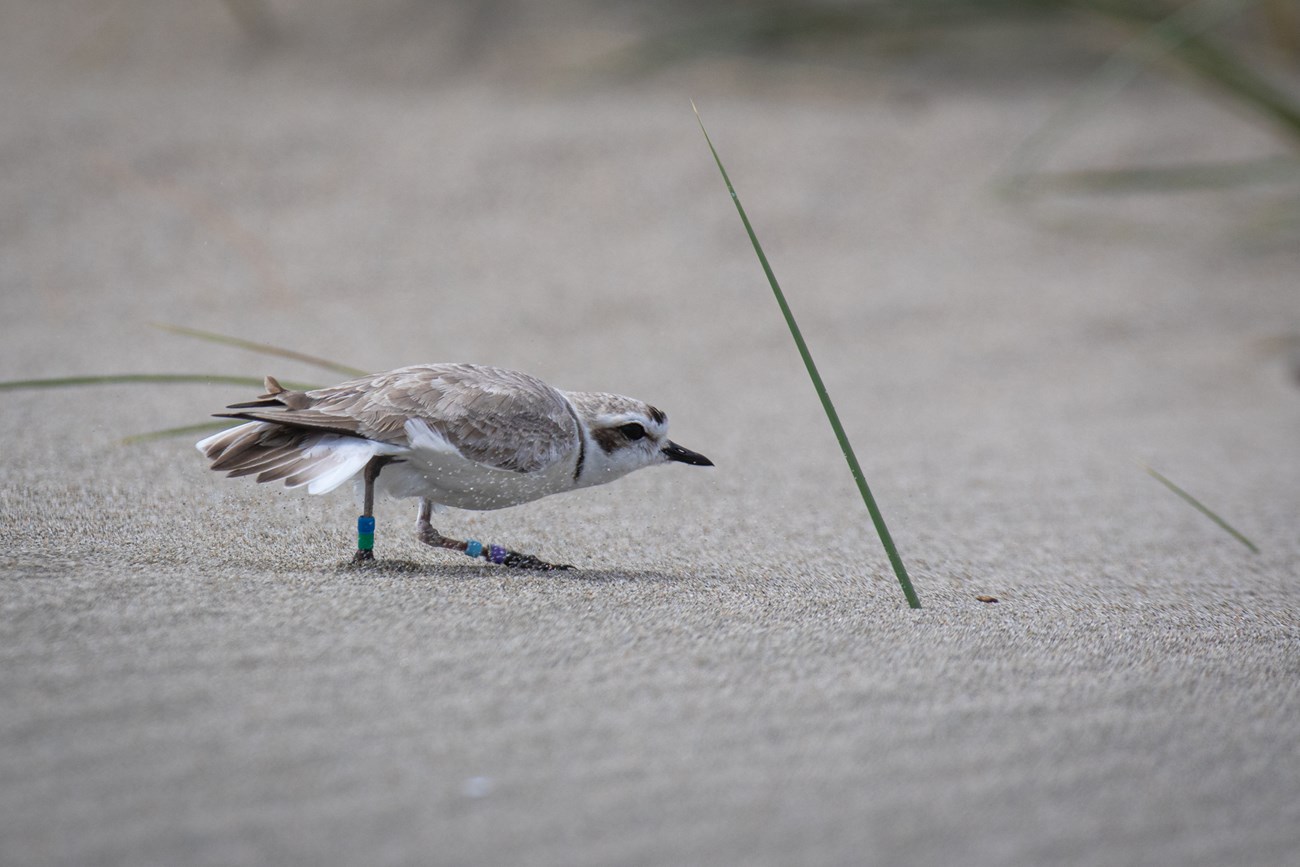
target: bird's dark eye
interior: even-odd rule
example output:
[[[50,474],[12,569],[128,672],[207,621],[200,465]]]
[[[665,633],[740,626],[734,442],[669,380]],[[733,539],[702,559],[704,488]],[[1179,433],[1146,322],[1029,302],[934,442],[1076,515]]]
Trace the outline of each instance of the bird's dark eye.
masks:
[[[646,434],[644,427],[638,423],[629,423],[619,427],[618,429],[630,442],[644,438]]]

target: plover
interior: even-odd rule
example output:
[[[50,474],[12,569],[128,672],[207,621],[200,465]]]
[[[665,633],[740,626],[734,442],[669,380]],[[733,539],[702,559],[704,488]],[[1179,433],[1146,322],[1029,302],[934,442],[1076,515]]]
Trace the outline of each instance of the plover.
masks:
[[[447,363],[410,366],[307,392],[285,390],[272,376],[265,379],[266,393],[251,402],[233,404],[217,416],[247,422],[199,441],[196,446],[211,462],[211,468],[232,477],[255,475],[258,482],[283,481],[288,488],[305,487],[310,494],[324,494],[353,479],[363,485],[363,514],[359,520],[357,561],[373,559],[374,490],[401,498],[420,498],[416,533],[421,542],[509,566],[536,569],[570,568],[498,546],[444,536],[431,526],[432,513],[446,507],[491,511],[562,492],[611,482],[637,469],[673,462],[713,467],[711,460],[668,439],[666,414],[637,399],[606,393],[561,391],[526,373],[470,364]]]

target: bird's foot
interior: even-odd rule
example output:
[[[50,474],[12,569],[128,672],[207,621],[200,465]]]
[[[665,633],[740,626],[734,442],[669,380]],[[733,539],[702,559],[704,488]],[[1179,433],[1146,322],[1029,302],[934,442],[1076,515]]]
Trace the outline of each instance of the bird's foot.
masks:
[[[497,545],[485,545],[476,540],[458,540],[442,535],[426,521],[420,521],[417,526],[417,537],[423,544],[459,551],[473,558],[481,557],[493,563],[510,567],[543,571],[570,570],[575,567],[567,564],[553,564],[531,555],[513,551]]]
[[[357,529],[358,549],[355,553],[352,562],[357,565],[374,561],[373,549],[376,519],[370,513],[373,504],[367,501],[366,508],[366,514],[361,515],[358,519]],[[370,464],[367,468],[367,479],[368,491],[373,483],[373,479],[370,475]],[[372,458],[371,465],[376,462]]]
[[[518,568],[546,571],[553,571],[574,570],[573,566],[569,564],[556,564],[544,561],[534,556],[504,549],[499,549],[504,552],[504,558],[499,561],[503,565]],[[491,547],[495,549],[496,545]]]

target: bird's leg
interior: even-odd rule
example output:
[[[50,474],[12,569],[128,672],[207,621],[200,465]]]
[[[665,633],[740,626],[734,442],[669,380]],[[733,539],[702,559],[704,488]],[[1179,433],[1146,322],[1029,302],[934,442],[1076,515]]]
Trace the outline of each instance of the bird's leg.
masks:
[[[374,484],[383,466],[393,459],[387,456],[375,456],[370,459],[363,471],[364,488],[363,503],[363,513],[358,519],[358,549],[354,555],[353,562],[358,563],[374,560],[373,549],[375,522],[373,515],[374,501]]]
[[[476,540],[459,540],[441,535],[430,523],[434,504],[427,498],[421,498],[417,521],[417,535],[420,541],[427,545],[458,551],[475,558],[482,557],[490,562],[512,567],[546,571],[551,570],[568,570],[574,567],[564,564],[553,564],[530,555],[512,551],[496,545],[484,545]]]
[[[431,524],[431,518],[433,510],[433,502],[427,498],[421,498],[417,522],[417,536],[420,542],[430,546],[462,551],[466,551],[466,543],[441,535]]]

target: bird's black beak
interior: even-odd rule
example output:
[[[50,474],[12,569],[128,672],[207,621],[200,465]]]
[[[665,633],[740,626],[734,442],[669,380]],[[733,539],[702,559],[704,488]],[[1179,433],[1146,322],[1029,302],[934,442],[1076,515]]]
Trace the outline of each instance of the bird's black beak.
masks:
[[[685,448],[670,440],[661,451],[668,460],[696,466],[714,466],[713,462],[703,455]]]

